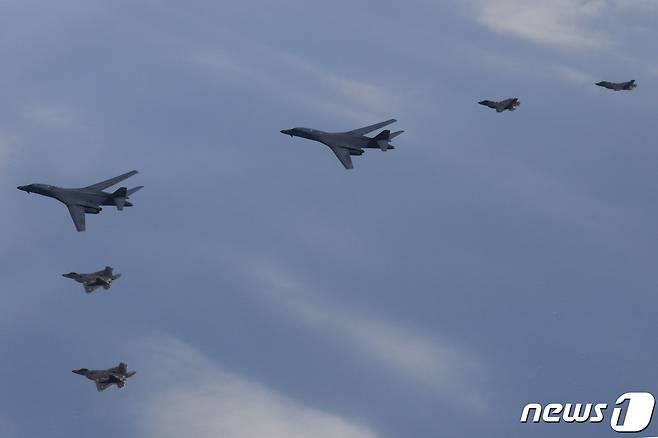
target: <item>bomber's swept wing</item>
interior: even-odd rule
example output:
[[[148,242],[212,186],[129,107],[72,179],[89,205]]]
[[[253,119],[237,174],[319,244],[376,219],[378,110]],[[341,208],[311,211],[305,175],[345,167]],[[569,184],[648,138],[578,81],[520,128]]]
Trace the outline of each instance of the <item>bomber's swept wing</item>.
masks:
[[[386,121],[372,125],[357,129],[350,131],[348,131],[349,134],[358,135],[364,135],[368,133],[376,130],[391,124],[397,121],[396,119],[391,119]]]
[[[481,105],[483,105],[493,109],[497,109],[497,102],[492,101],[488,100],[484,100],[479,102],[477,102]]]
[[[85,189],[94,190],[104,190],[138,173],[138,171],[134,170],[129,172],[113,178],[85,187]]]
[[[85,210],[83,206],[77,205],[67,205],[69,211],[76,228],[78,232],[85,231],[86,226],[85,225]]]
[[[350,150],[346,148],[339,146],[330,146],[331,149],[346,169],[353,169],[353,164],[351,159]]]

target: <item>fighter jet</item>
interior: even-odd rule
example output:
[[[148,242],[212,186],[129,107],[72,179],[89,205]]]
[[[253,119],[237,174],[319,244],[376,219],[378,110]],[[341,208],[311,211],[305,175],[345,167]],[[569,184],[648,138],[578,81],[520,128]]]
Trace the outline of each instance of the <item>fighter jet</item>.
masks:
[[[300,137],[316,141],[324,144],[330,148],[346,169],[353,169],[351,155],[361,156],[366,148],[380,149],[382,151],[386,151],[395,147],[388,142],[405,131],[399,131],[391,133],[388,129],[371,138],[366,136],[366,134],[398,121],[394,119],[391,119],[386,121],[372,125],[346,132],[330,133],[313,129],[300,127],[281,130],[280,132],[287,135]]]
[[[84,376],[88,379],[94,381],[99,392],[104,390],[113,385],[115,385],[120,389],[124,387],[126,379],[131,377],[136,374],[136,371],[127,371],[127,363],[120,363],[118,366],[103,370],[91,370],[84,368],[72,371],[73,373]]]
[[[510,98],[500,101],[495,101],[485,100],[478,102],[480,104],[496,110],[496,112],[500,113],[506,110],[513,111],[520,105],[520,101],[516,98]]]
[[[85,214],[97,214],[103,209],[99,206],[116,206],[118,210],[123,210],[124,207],[131,207],[133,204],[128,201],[129,197],[144,186],[140,186],[130,189],[123,186],[112,193],[104,192],[104,190],[138,173],[136,170],[121,175],[83,188],[77,188],[69,189],[43,184],[33,184],[16,187],[20,190],[30,193],[35,193],[56,199],[65,204],[69,211],[78,232],[85,231]]]
[[[112,267],[107,266],[104,270],[91,273],[81,273],[71,272],[66,274],[62,274],[63,277],[70,278],[83,285],[85,291],[88,295],[100,287],[106,290],[110,289],[113,281],[121,277],[121,274],[114,274]]]
[[[631,80],[631,81],[619,83],[607,82],[609,81],[603,81],[596,83],[596,85],[609,89],[616,91],[620,91],[623,90],[628,91],[632,90],[637,87],[635,80]]]

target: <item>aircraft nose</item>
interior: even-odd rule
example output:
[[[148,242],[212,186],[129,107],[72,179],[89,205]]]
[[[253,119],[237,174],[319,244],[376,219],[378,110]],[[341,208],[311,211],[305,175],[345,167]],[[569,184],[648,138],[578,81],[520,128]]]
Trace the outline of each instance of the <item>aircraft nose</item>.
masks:
[[[73,373],[80,375],[84,374],[83,373],[81,369],[77,370],[72,370]]]
[[[18,186],[17,189],[23,191],[28,192],[29,194],[29,190],[28,186]]]
[[[286,129],[279,131],[284,134],[289,135],[292,137],[293,136],[292,129]]]

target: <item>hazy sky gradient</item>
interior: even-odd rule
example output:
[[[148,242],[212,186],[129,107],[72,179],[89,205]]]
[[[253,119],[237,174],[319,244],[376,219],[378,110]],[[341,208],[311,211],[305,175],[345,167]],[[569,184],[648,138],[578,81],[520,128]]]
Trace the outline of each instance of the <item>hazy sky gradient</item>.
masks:
[[[522,406],[529,402],[610,402],[625,391],[658,391],[658,346],[654,345],[658,246],[658,152],[655,139],[658,107],[658,0],[639,0],[301,1],[64,1],[0,0],[0,173],[1,189],[0,290],[0,437],[250,438],[254,437],[389,438],[461,436],[614,437],[608,424],[561,427],[518,424]],[[88,216],[86,233],[76,233],[65,208],[57,202],[15,190],[17,185],[41,182],[71,187],[87,185],[133,169],[141,171],[127,183],[147,186],[133,197],[135,208]],[[280,129],[303,126],[338,132],[393,118],[404,132],[390,152],[371,150],[354,159],[355,170],[346,172],[326,146],[279,134]],[[71,369],[111,367],[121,360],[139,372],[123,390],[100,393]],[[86,296],[80,286],[60,276],[63,272],[99,270],[107,264],[123,274],[110,291]],[[513,97],[523,102],[517,112],[498,114],[476,104],[478,100]],[[598,80],[639,82],[635,91],[615,93],[592,85]],[[645,435],[658,434],[654,424]]]

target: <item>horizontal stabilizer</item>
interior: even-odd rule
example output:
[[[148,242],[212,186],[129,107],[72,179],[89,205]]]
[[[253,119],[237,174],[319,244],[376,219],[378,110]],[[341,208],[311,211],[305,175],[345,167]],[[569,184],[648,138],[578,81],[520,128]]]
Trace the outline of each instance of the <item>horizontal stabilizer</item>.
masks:
[[[130,196],[136,192],[142,189],[145,186],[139,186],[137,187],[132,188],[128,190],[127,191],[127,196]]]
[[[404,132],[402,129],[401,131],[397,131],[390,134],[389,139],[392,139],[398,136]]]

